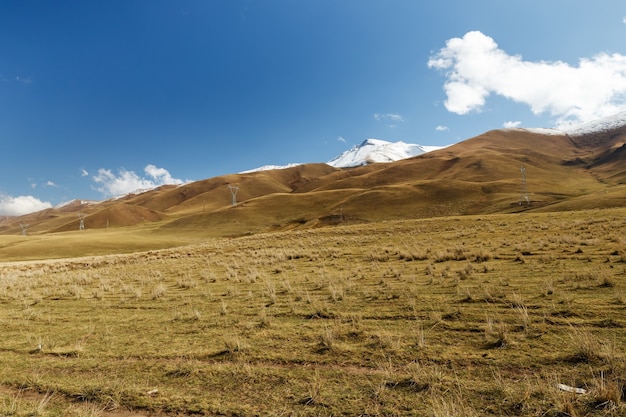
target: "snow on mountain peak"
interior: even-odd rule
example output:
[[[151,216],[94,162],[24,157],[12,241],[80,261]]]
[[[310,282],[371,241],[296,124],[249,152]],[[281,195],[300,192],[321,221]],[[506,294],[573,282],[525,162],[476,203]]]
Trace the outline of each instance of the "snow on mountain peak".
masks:
[[[621,128],[626,126],[626,110],[603,118],[565,127],[549,128],[515,128],[503,129],[506,130],[522,130],[534,133],[549,135],[562,135],[579,136],[609,131]]]
[[[61,209],[67,207],[73,206],[77,206],[92,205],[97,204],[101,201],[93,200],[80,200],[74,199],[76,200],[73,200],[62,202],[53,207],[55,209]]]
[[[362,142],[360,146],[383,146],[388,144],[391,143],[383,140],[371,138],[368,138]]]
[[[626,111],[624,111],[619,113],[599,119],[591,121],[575,126],[564,129],[564,132],[572,136],[579,136],[587,134],[607,131],[626,126]]]
[[[435,146],[425,146],[414,144],[408,144],[402,141],[396,142],[390,142],[378,139],[370,138],[365,140],[359,145],[354,146],[328,162],[329,165],[339,168],[355,167],[369,164],[370,163],[380,163],[397,161],[419,155],[424,153],[443,148]]]
[[[290,163],[286,165],[265,165],[258,168],[242,171],[238,173],[243,174],[265,171],[279,169],[285,169],[295,167],[303,164],[297,163]]]
[[[331,160],[327,164],[337,168],[345,168],[361,166],[373,163],[380,163],[397,161],[440,149],[447,147],[445,146],[426,146],[414,144],[408,144],[402,141],[396,142],[390,142],[378,139],[370,138],[363,141],[360,145],[356,145]],[[269,170],[290,168],[301,164],[289,164],[284,166],[272,165],[266,165],[258,168],[240,172],[240,174]]]

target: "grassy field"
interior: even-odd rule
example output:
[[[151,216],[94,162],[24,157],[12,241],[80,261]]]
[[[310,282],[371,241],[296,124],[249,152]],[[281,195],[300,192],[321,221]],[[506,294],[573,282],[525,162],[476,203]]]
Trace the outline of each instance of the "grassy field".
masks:
[[[626,414],[626,209],[611,209],[563,213],[492,215],[374,223],[211,240],[201,244],[122,255],[48,261],[0,263],[0,416],[265,415],[563,416],[622,416]],[[67,256],[76,256],[80,239],[67,246]]]
[[[17,235],[0,235],[0,262],[68,258],[117,254],[123,254],[151,250],[178,247],[202,240],[206,240],[206,236],[196,235],[192,233],[177,233],[173,231],[166,233],[155,231],[154,225],[112,229],[95,229],[80,231],[21,236]]]

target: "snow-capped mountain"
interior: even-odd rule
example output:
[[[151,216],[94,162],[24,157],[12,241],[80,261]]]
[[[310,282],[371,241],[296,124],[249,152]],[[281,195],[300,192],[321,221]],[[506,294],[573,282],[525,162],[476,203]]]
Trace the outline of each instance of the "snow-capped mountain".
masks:
[[[75,206],[94,205],[99,203],[101,201],[93,200],[71,200],[64,202],[60,203],[53,207],[55,209],[61,209],[67,207]]]
[[[356,145],[326,163],[337,168],[345,168],[361,166],[373,163],[393,162],[447,147],[445,146],[428,146],[413,144],[409,144],[401,141],[397,142],[392,142],[376,139],[367,139],[359,145]],[[269,170],[290,168],[300,165],[299,163],[292,163],[287,165],[266,165],[258,168],[240,172],[241,174]]]
[[[598,133],[620,128],[621,127],[626,126],[626,111],[599,119],[587,122],[564,130],[564,132],[572,136],[579,136],[587,134]]]
[[[294,167],[303,164],[297,163],[290,163],[286,165],[265,165],[258,168],[239,172],[241,174],[252,173],[261,171],[265,171],[279,169],[285,169]]]
[[[375,163],[392,162],[412,157],[443,148],[442,146],[426,146],[414,144],[408,144],[402,141],[396,142],[389,142],[377,139],[367,139],[359,145],[352,147],[327,163],[333,167],[342,168],[355,167]]]
[[[590,121],[580,124],[574,125],[564,128],[515,128],[512,130],[523,130],[535,133],[550,135],[562,135],[566,134],[572,136],[580,136],[599,133],[617,129],[626,126],[626,110],[603,118]]]

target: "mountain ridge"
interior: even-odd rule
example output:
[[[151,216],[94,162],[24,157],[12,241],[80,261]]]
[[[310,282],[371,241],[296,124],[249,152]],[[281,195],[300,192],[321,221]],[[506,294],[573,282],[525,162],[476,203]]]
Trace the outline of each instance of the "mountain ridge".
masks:
[[[224,175],[182,185],[163,186],[146,192],[96,204],[78,204],[31,214],[0,223],[0,234],[19,234],[19,222],[30,224],[29,234],[78,231],[77,212],[85,213],[85,228],[124,227],[145,227],[150,223],[152,230],[177,230],[204,236],[230,236],[296,228],[322,227],[334,224],[442,216],[539,211],[573,210],[623,205],[626,198],[626,120],[624,124],[601,122],[604,128],[574,135],[563,131],[546,133],[523,129],[504,129],[492,130],[450,146],[393,162],[362,165],[349,168],[337,168],[323,163],[298,165],[283,169]],[[520,195],[520,167],[526,167],[530,204],[525,204]],[[234,207],[228,185],[236,185],[239,189]]]

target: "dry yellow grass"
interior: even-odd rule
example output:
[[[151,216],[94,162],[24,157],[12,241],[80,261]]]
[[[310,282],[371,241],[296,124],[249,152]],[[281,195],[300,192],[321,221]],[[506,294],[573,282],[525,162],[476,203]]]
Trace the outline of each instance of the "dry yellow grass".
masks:
[[[54,401],[42,405],[36,415],[88,415],[82,413],[132,409],[176,415],[388,415],[449,416],[517,415],[521,416],[624,415],[626,298],[624,294],[626,270],[625,209],[612,209],[551,214],[494,215],[376,223],[211,240],[202,244],[123,255],[0,264],[0,384],[11,389],[54,395]],[[1,415],[28,415],[41,399],[21,404],[12,393],[0,405]],[[587,394],[574,394],[560,390],[558,384],[585,389]],[[72,257],[77,253],[59,238],[59,247]],[[118,235],[125,242],[145,239],[137,235]]]
[[[191,233],[179,234],[174,231],[167,233],[160,233],[155,230],[155,225],[145,225],[136,227],[122,228],[99,229],[28,236],[0,235],[0,261],[38,260],[47,259],[69,258],[86,256],[129,253],[150,250],[176,247],[199,241],[200,237]]]

